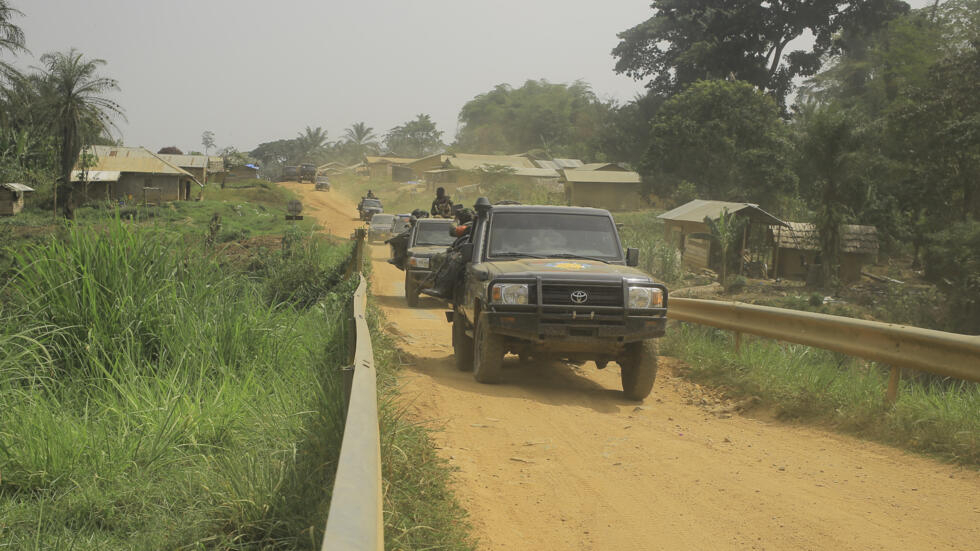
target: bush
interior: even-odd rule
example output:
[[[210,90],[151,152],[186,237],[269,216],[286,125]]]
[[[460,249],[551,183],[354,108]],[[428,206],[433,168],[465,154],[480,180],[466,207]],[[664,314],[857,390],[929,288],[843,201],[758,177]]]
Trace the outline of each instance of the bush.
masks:
[[[980,221],[969,220],[951,225],[944,230],[930,235],[924,256],[925,274],[927,279],[937,284],[949,296],[951,330],[973,334],[980,333]]]
[[[726,292],[736,294],[744,290],[747,284],[747,279],[741,275],[735,276],[729,276],[726,286]]]

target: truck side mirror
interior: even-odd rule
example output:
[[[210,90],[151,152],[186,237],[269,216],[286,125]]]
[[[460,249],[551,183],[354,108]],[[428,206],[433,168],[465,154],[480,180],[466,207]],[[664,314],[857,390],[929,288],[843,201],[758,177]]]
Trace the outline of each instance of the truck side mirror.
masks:
[[[639,263],[639,248],[627,248],[626,253],[626,265],[632,267],[636,267]]]

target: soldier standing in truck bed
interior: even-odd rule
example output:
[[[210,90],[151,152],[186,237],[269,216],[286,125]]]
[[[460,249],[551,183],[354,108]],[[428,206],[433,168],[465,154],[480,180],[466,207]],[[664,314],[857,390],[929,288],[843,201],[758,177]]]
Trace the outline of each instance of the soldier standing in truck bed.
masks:
[[[450,198],[446,195],[443,187],[438,187],[436,191],[436,198],[433,200],[430,212],[432,216],[444,218],[449,218],[453,216],[453,204]]]

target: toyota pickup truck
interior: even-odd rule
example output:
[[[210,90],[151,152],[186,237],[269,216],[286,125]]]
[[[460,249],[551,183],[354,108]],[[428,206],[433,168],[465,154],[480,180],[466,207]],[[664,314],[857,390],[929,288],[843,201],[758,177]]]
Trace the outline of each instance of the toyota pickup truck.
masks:
[[[462,371],[472,371],[477,382],[500,383],[504,356],[509,352],[524,357],[593,361],[601,370],[612,360],[619,364],[624,395],[631,400],[643,400],[652,390],[658,369],[655,339],[665,335],[668,293],[666,286],[634,267],[638,264],[638,249],[623,250],[614,220],[607,210],[580,207],[492,205],[483,197],[476,203],[477,217],[470,242],[460,249],[466,262],[464,274],[453,291],[452,310],[446,317],[453,325],[452,334],[456,366]]]
[[[407,304],[411,307],[417,307],[419,302],[420,284],[430,275],[432,267],[432,258],[438,254],[445,252],[455,239],[450,233],[453,220],[436,218],[424,218],[417,221],[410,234],[404,266],[405,274],[405,293]]]

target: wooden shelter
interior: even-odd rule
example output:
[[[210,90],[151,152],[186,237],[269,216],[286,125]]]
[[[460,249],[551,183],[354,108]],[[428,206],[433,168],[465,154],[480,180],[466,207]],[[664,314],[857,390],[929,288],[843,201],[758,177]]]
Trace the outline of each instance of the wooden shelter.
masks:
[[[693,200],[657,217],[665,222],[665,236],[667,241],[680,249],[682,256],[682,265],[689,270],[697,270],[707,268],[718,269],[720,260],[719,248],[712,239],[702,236],[710,234],[710,228],[704,219],[719,220],[725,210],[743,220],[741,243],[735,252],[740,259],[740,268],[746,260],[765,264],[769,262],[769,248],[765,241],[766,237],[765,232],[771,226],[786,226],[786,223],[760,208],[757,204],[706,200]]]
[[[25,203],[25,194],[36,191],[28,186],[18,183],[2,183],[0,186],[0,216],[12,216],[17,214],[22,211]]]
[[[771,226],[769,230],[773,248],[773,277],[779,278],[806,279],[810,268],[821,263],[818,231],[815,225],[807,223],[789,222],[784,226]],[[839,277],[843,282],[853,282],[859,280],[864,266],[876,261],[879,247],[876,227],[864,225],[843,225],[840,232],[841,250]]]

